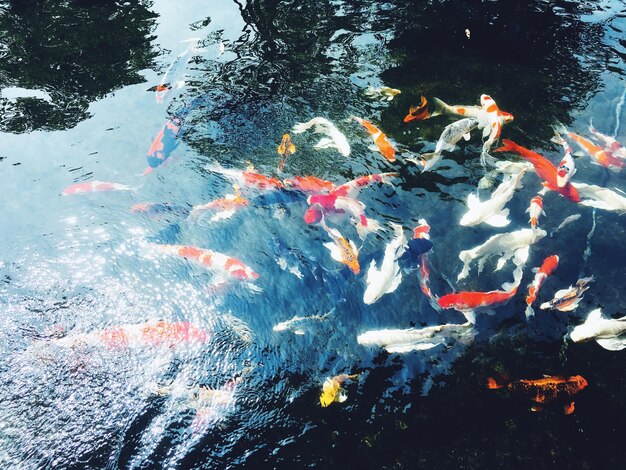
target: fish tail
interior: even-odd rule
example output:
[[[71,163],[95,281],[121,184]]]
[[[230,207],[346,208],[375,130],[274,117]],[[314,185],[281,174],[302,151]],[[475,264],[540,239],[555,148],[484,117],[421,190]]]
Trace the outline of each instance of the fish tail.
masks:
[[[561,122],[557,120],[555,125],[553,125],[553,129],[555,133],[562,135],[563,134],[568,134],[568,132],[566,128]]]
[[[392,172],[388,173],[383,173],[379,176],[381,176],[381,183],[386,184],[394,185],[392,181],[395,178],[399,177],[401,175],[397,172]]]
[[[589,126],[588,128],[591,133],[596,134],[597,132],[597,131],[594,127],[592,121],[593,118],[590,118]]]
[[[446,103],[439,99],[435,97],[433,97],[432,102],[434,106],[434,109],[432,113],[430,113],[430,117],[434,117],[445,113],[449,108],[449,107]]]
[[[534,310],[531,305],[528,305],[525,311],[525,313],[526,321],[528,322],[530,318],[534,316],[535,314]]]
[[[504,385],[498,383],[495,378],[491,377],[488,377],[486,381],[486,385],[488,389],[499,389],[504,387]]]
[[[316,122],[315,118],[307,122],[303,123],[296,123],[292,128],[292,133],[297,134],[302,133],[314,126]]]
[[[506,139],[502,139],[502,146],[492,151],[495,152],[513,152],[518,153],[518,150],[519,146],[514,142],[510,140]]]

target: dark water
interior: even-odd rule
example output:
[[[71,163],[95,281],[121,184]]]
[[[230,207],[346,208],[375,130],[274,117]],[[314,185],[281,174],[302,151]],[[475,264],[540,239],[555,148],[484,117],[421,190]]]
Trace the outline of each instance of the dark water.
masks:
[[[542,311],[528,327],[524,320],[524,296],[520,294],[492,317],[479,317],[474,342],[397,355],[358,345],[355,336],[367,330],[461,322],[461,314],[435,311],[419,290],[416,272],[406,274],[398,290],[370,306],[362,303],[368,260],[379,258],[390,234],[369,235],[360,250],[361,275],[355,276],[328,257],[326,233],[302,222],[307,200],[294,194],[245,192],[253,202],[226,221],[189,223],[183,216],[190,208],[233,192],[230,181],[205,168],[212,163],[243,170],[248,162],[270,176],[312,175],[341,183],[360,175],[388,171],[401,173],[395,185],[374,186],[360,192],[369,217],[413,228],[422,217],[432,225],[432,291],[448,294],[461,266],[457,254],[502,230],[458,225],[467,197],[486,173],[478,160],[481,143],[478,136],[424,175],[402,157],[393,165],[368,148],[371,141],[360,126],[347,120],[351,113],[374,122],[407,153],[430,151],[448,121],[444,117],[407,125],[401,121],[421,91],[451,103],[475,104],[484,92],[516,117],[502,134],[557,161],[563,151],[549,140],[556,121],[584,134],[590,118],[598,129],[625,141],[623,101],[626,71],[626,5],[620,1],[440,2],[227,2],[32,1],[0,3],[0,87],[38,90],[37,97],[1,97],[0,180],[2,191],[0,261],[0,461],[2,468],[285,468],[345,466],[349,468],[621,468],[624,458],[622,417],[626,412],[624,354],[564,339],[567,329],[600,305],[607,314],[624,314],[624,220],[616,213],[577,206],[551,192],[543,198],[547,215],[540,223],[550,234],[567,215],[581,214],[580,220],[532,247],[521,287],[534,278],[530,268],[557,252],[562,262],[539,296],[543,301],[584,274],[597,276],[578,309],[570,314]],[[99,331],[111,326],[140,324],[151,320],[186,321],[213,332],[203,348],[108,349],[81,342],[63,348],[53,338]],[[576,413],[565,417],[558,406],[531,414],[529,401],[506,392],[486,390],[485,379],[496,372],[518,379],[560,374],[585,376],[590,385],[576,397]],[[155,255],[151,243],[196,245],[237,257],[260,274],[253,288],[244,283],[221,284],[210,272],[178,258]],[[318,115],[335,121],[352,146],[351,157],[313,148],[319,137],[309,133],[292,136],[298,149],[278,174],[276,148],[283,132]],[[168,120],[178,118],[183,124],[172,154],[177,160],[142,177],[151,142]],[[541,186],[535,175],[528,175],[510,203],[511,230],[526,227],[528,202]],[[189,38],[199,38],[198,49],[186,56],[175,79],[185,81],[157,103],[154,90]],[[362,374],[346,386],[348,401],[321,408],[318,399],[324,379],[341,373]],[[625,178],[578,157],[576,181],[625,189]],[[336,308],[329,319],[304,336],[274,332],[271,326],[293,317],[324,313]],[[454,289],[491,291],[510,279],[510,269],[493,273],[490,263],[481,275],[473,274]],[[61,196],[68,184],[95,180],[122,183],[133,190]],[[129,211],[133,204],[150,201],[178,206],[153,218]],[[392,102],[373,101],[363,94],[367,87],[384,85],[403,90]],[[200,386],[222,391],[224,398],[202,408],[192,399]],[[277,266],[275,254],[291,255],[303,276],[299,278]],[[345,223],[341,232],[357,241],[355,229]],[[587,241],[595,217],[596,231]]]

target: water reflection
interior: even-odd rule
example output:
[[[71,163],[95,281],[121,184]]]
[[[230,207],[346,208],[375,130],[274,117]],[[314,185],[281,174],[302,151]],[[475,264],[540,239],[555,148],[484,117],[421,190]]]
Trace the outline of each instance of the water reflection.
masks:
[[[18,133],[35,130],[55,130],[66,129],[89,117],[88,107],[90,103],[124,86],[144,81],[139,71],[150,67],[156,54],[150,43],[156,38],[151,33],[154,28],[156,16],[150,9],[151,1],[131,2],[80,1],[59,2],[43,0],[13,1],[0,8],[0,28],[3,32],[0,42],[3,56],[0,66],[0,83],[2,87],[17,87],[48,92],[51,100],[47,101],[35,98],[1,99],[1,131]]]

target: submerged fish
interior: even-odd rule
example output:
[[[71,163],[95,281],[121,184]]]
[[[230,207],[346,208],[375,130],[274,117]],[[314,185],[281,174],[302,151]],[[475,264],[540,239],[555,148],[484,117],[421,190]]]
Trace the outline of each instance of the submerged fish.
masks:
[[[383,348],[390,353],[406,353],[415,350],[427,350],[435,347],[441,344],[447,344],[450,339],[461,340],[467,342],[472,340],[474,335],[473,324],[468,322],[464,324],[447,324],[430,326],[422,328],[370,330],[357,336],[357,343],[366,346],[374,346]]]
[[[572,311],[578,307],[580,301],[582,300],[583,294],[589,288],[587,284],[594,281],[594,276],[590,277],[582,278],[578,280],[575,286],[570,286],[569,288],[560,290],[556,292],[553,299],[540,305],[540,309],[554,309],[565,312]]]
[[[233,185],[234,193],[226,196],[223,198],[216,199],[208,203],[194,206],[193,207],[189,215],[189,219],[192,221],[196,220],[203,213],[209,211],[214,212],[214,214],[209,221],[213,222],[232,217],[237,209],[248,205],[249,201],[241,196],[239,184]]]
[[[626,163],[605,150],[579,135],[565,130],[568,136],[577,143],[580,148],[584,150],[595,163],[611,170],[618,171],[625,167]]]
[[[176,149],[179,144],[179,140],[182,122],[178,117],[174,117],[168,121],[158,133],[150,147],[147,154],[148,168],[144,171],[144,175],[148,174],[158,167],[171,159],[172,152]]]
[[[623,159],[626,159],[626,147],[614,138],[603,134],[597,131],[593,126],[591,120],[589,126],[589,131],[599,140],[603,142],[605,146],[605,150],[613,156]]]
[[[271,191],[284,188],[283,182],[277,178],[269,177],[255,171],[253,166],[251,164],[246,170],[242,170],[222,167],[219,163],[214,163],[205,166],[206,169],[212,172],[220,174],[232,181],[249,188],[266,191]]]
[[[152,244],[151,246],[163,253],[179,256],[193,261],[205,267],[213,269],[238,279],[247,280],[255,280],[260,276],[239,260],[215,251],[200,248],[193,246]]]
[[[183,77],[186,66],[191,59],[192,54],[199,51],[197,47],[200,38],[191,38],[181,42],[188,43],[188,47],[173,60],[164,74],[160,83],[155,90],[156,101],[160,103],[164,101],[164,99],[171,89],[180,88],[185,84]]]
[[[493,151],[496,152],[514,152],[519,154],[523,158],[533,164],[535,171],[539,177],[543,179],[545,183],[544,186],[551,190],[559,193],[573,202],[580,202],[580,197],[575,187],[568,181],[563,187],[559,187],[557,181],[557,168],[551,162],[541,155],[523,147],[510,140],[502,139],[503,146]]]
[[[349,374],[341,374],[334,377],[325,379],[322,388],[322,392],[320,396],[320,403],[322,407],[326,407],[335,402],[341,403],[347,400],[347,394],[342,388],[342,384],[348,380],[353,380],[357,378],[359,374],[347,375]]]
[[[396,159],[395,154],[396,150],[387,138],[387,136],[379,129],[371,123],[361,118],[352,115],[351,118],[362,125],[368,132],[378,150],[389,162],[394,162]]]
[[[602,310],[598,308],[589,313],[584,323],[575,327],[570,334],[572,341],[577,343],[591,340],[595,340],[599,345],[608,350],[615,351],[623,350],[626,346],[626,316],[617,319],[613,319],[603,315]]]
[[[394,231],[395,238],[388,243],[385,249],[384,256],[379,269],[378,270],[376,260],[372,260],[367,273],[366,284],[363,300],[365,304],[371,304],[375,302],[386,293],[390,293],[396,290],[402,280],[398,259],[402,256],[407,246],[407,241],[402,226],[394,223],[390,223]]]
[[[487,388],[492,389],[499,389],[505,387],[513,392],[527,395],[536,404],[531,407],[531,411],[540,411],[542,405],[555,401],[565,401],[564,412],[567,416],[574,411],[574,402],[571,397],[585,388],[588,384],[586,380],[580,375],[566,377],[560,376],[546,376],[540,379],[523,379],[512,381],[503,381],[499,382],[495,379],[491,377],[487,378]]]
[[[70,185],[63,190],[62,194],[65,196],[75,194],[99,192],[116,191],[131,191],[135,189],[124,184],[98,181],[90,181],[88,182],[78,183]]]
[[[361,189],[374,183],[389,184],[393,186],[392,179],[400,176],[398,172],[388,172],[386,173],[380,173],[361,176],[340,185],[330,192],[338,196],[343,196],[353,198],[357,197],[358,194]]]
[[[307,224],[312,224],[320,222],[324,216],[332,215],[339,215],[346,214],[351,215],[355,224],[360,238],[364,240],[368,234],[380,230],[381,227],[377,220],[369,219],[365,216],[365,204],[355,199],[336,195],[335,193],[311,195],[307,198],[307,202],[311,207],[305,212],[304,219]]]
[[[381,101],[391,101],[397,95],[401,93],[401,90],[392,88],[386,86],[375,88],[370,86],[366,89],[365,94],[373,98],[380,98]]]
[[[296,147],[292,142],[289,134],[284,134],[280,143],[277,149],[277,153],[281,156],[281,160],[278,167],[278,170],[281,171],[283,170],[285,161],[286,161],[287,157],[295,153],[296,151]]]
[[[303,192],[315,194],[332,192],[336,187],[334,183],[312,176],[293,176],[295,177],[283,180],[285,187]]]
[[[292,319],[281,322],[273,326],[272,330],[276,332],[291,331],[297,335],[304,335],[306,331],[310,330],[314,325],[318,325],[322,322],[326,321],[335,312],[336,308],[333,308],[332,310],[322,315],[298,316],[294,316]]]
[[[539,195],[535,195],[531,200],[529,208],[525,211],[529,214],[529,223],[531,224],[531,228],[535,229],[537,226],[538,220],[541,215],[545,215],[543,208],[543,198]]]
[[[468,211],[462,217],[460,221],[460,225],[465,226],[474,226],[483,223],[497,227],[503,227],[509,224],[510,220],[508,219],[509,209],[504,209],[504,207],[511,199],[515,190],[522,188],[521,179],[527,170],[524,169],[514,177],[510,178],[499,185],[492,195],[490,199],[481,202],[477,195],[470,193],[467,200]]]
[[[343,156],[348,157],[351,151],[350,146],[344,134],[329,120],[322,117],[316,117],[305,123],[297,123],[292,129],[292,133],[297,134],[302,133],[314,126],[314,132],[326,135],[326,137],[321,139],[315,146],[316,149],[331,148],[337,149]]]
[[[582,205],[588,206],[610,211],[615,211],[621,214],[626,213],[626,197],[617,193],[607,188],[581,183],[574,183],[573,185],[579,192],[583,198],[581,202]],[[619,189],[615,188],[616,190],[621,192]]]
[[[429,170],[436,165],[441,158],[443,151],[454,151],[458,142],[462,139],[470,140],[470,132],[478,127],[479,121],[474,118],[466,118],[452,123],[445,127],[439,139],[436,144],[434,152],[422,154],[419,161],[413,159],[407,158],[410,162],[423,166],[422,172]]]
[[[528,306],[531,306],[534,302],[543,284],[547,279],[557,269],[559,262],[559,257],[555,254],[544,259],[543,263],[539,268],[534,270],[536,273],[533,282],[529,286],[528,294],[526,298],[526,302]]]
[[[561,223],[555,230],[550,233],[550,237],[553,237],[552,236],[563,228],[581,218],[581,214],[574,214],[565,218]]]
[[[143,214],[153,219],[158,220],[167,218],[168,215],[172,215],[176,217],[187,217],[189,214],[189,209],[181,206],[173,205],[166,203],[155,203],[147,202],[145,203],[139,203],[134,205],[130,208],[130,212]]]
[[[478,271],[481,272],[487,259],[492,256],[497,255],[501,255],[497,263],[496,271],[501,269],[509,259],[514,258],[514,263],[519,266],[524,263],[528,254],[528,249],[530,245],[535,243],[545,237],[547,233],[541,229],[522,229],[512,232],[497,234],[489,238],[486,242],[471,249],[462,251],[459,256],[464,265],[462,270],[457,279],[460,280],[466,278],[470,270],[470,263],[474,260],[479,259]]]
[[[568,143],[561,136],[555,129],[555,135],[551,140],[556,143],[560,144],[563,147],[565,154],[558,166],[557,171],[557,179],[556,177],[557,186],[561,188],[565,186],[576,172],[575,163],[572,156],[572,151]]]
[[[315,279],[317,279],[315,272],[317,264],[315,259],[307,255],[298,249],[290,247],[277,237],[273,237],[267,242],[273,253],[275,261],[282,270],[289,272],[298,278],[303,280],[305,273],[302,271],[311,272]]]
[[[360,273],[360,266],[358,260],[358,250],[353,241],[346,239],[338,230],[326,226],[326,225],[322,220],[322,226],[331,238],[332,242],[325,243],[324,245],[330,252],[332,258],[336,261],[346,265],[355,275]]]
[[[428,110],[428,102],[423,93],[420,98],[420,104],[417,106],[410,106],[409,112],[405,118],[404,118],[403,122],[407,123],[413,121],[419,121],[427,119],[431,116]]]

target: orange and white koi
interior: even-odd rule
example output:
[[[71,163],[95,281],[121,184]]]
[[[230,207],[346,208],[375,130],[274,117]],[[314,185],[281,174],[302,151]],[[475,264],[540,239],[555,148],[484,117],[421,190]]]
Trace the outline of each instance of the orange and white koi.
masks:
[[[208,165],[204,167],[208,170],[220,174],[229,179],[237,183],[241,186],[245,186],[252,189],[265,190],[267,191],[279,189],[284,189],[284,184],[280,179],[266,176],[255,171],[253,165],[248,165],[247,169],[242,171],[242,170],[223,167],[217,163]]]
[[[238,259],[214,251],[193,246],[154,244],[152,246],[164,253],[179,256],[192,261],[205,267],[223,272],[235,278],[243,280],[253,280],[258,279],[259,275]]]
[[[525,211],[529,214],[529,221],[531,225],[531,228],[535,229],[537,226],[539,217],[542,215],[546,215],[543,209],[543,198],[539,195],[535,195],[531,200],[529,208]]]
[[[389,162],[395,162],[396,159],[395,154],[396,150],[387,138],[387,136],[379,129],[371,123],[361,118],[352,115],[351,118],[362,125],[367,130],[379,151]]]
[[[559,258],[557,255],[553,255],[546,258],[543,262],[540,268],[534,270],[536,273],[533,282],[529,285],[528,294],[526,298],[526,305],[531,306],[536,299],[540,289],[549,276],[551,276],[558,266],[559,262]]]
[[[481,163],[486,164],[485,159],[492,146],[497,140],[501,134],[502,127],[504,123],[504,118],[502,113],[493,99],[489,95],[483,94],[481,97],[481,105],[486,114],[486,118],[487,124],[483,130],[483,138],[488,136],[487,140],[483,143],[483,147],[481,155]]]
[[[420,104],[417,106],[410,106],[409,112],[405,118],[404,118],[403,122],[407,123],[413,121],[419,121],[428,119],[431,115],[428,109],[428,101],[422,93],[420,100]]]
[[[170,90],[174,88],[180,88],[185,84],[183,77],[185,68],[191,59],[193,53],[199,51],[197,47],[200,38],[191,38],[181,42],[189,43],[188,47],[180,54],[179,54],[169,66],[160,83],[155,89],[156,102],[160,103],[163,102]]]
[[[373,183],[390,184],[392,185],[391,178],[399,177],[399,173],[393,172],[386,172],[388,173],[383,173],[360,176],[355,179],[340,185],[331,191],[332,194],[353,198],[357,196],[358,192],[363,188]]]
[[[430,117],[433,117],[444,114],[449,115],[473,118],[480,120],[480,126],[483,127],[487,125],[487,120],[483,106],[469,105],[450,105],[435,97],[433,101],[435,108]],[[510,113],[500,110],[499,111],[499,116],[502,120],[503,124],[508,124],[514,120],[514,116]]]
[[[401,90],[392,88],[385,86],[380,87],[376,88],[370,86],[365,90],[364,94],[373,98],[378,98],[382,101],[391,101],[397,95],[401,93]]]
[[[328,193],[333,191],[337,188],[334,183],[312,176],[293,176],[295,177],[283,180],[285,187],[308,193],[316,194],[323,193]]]
[[[606,151],[602,148],[594,144],[590,141],[572,132],[566,131],[568,136],[577,143],[579,147],[585,151],[596,164],[603,166],[614,171],[618,171],[625,167],[626,163],[620,159],[615,157],[611,153]]]
[[[72,333],[60,338],[50,340],[49,344],[64,347],[74,347],[82,345],[89,346],[101,346],[114,350],[147,347],[173,348],[183,345],[202,344],[207,342],[211,337],[211,332],[198,327],[189,322],[183,321],[174,322],[162,321],[149,321],[144,323],[112,326],[103,330],[86,333]]]
[[[505,387],[514,392],[530,396],[535,405],[531,406],[531,411],[540,411],[543,405],[555,401],[565,402],[563,409],[566,416],[574,412],[574,401],[571,400],[571,396],[584,389],[588,384],[586,380],[580,375],[566,377],[560,376],[545,376],[540,379],[524,379],[512,381],[506,380],[499,382],[494,378],[490,377],[487,378],[487,389],[499,389]]]
[[[360,266],[358,260],[358,250],[354,242],[346,238],[336,229],[328,227],[322,220],[322,226],[331,238],[332,242],[325,243],[324,246],[330,251],[331,256],[334,260],[344,264],[356,275],[360,273]]]
[[[614,138],[603,134],[597,131],[593,126],[591,120],[589,126],[589,131],[599,140],[603,142],[606,151],[616,158],[626,159],[626,147]]]
[[[502,305],[508,302],[516,293],[522,278],[522,267],[520,266],[514,270],[514,283],[504,283],[501,290],[497,290],[486,292],[461,292],[448,294],[438,299],[438,305],[444,309],[454,309],[462,313],[470,323],[475,323],[475,311],[479,309],[490,308]]]
[[[320,398],[320,403],[322,407],[326,407],[335,401],[340,403],[347,400],[347,395],[342,388],[342,384],[346,381],[358,378],[358,374],[349,375],[347,374],[341,374],[331,378],[328,378],[324,381]]]
[[[277,170],[281,171],[283,170],[285,161],[286,161],[287,157],[295,153],[296,151],[296,147],[292,142],[289,134],[284,134],[280,143],[277,149],[277,153],[282,157]]]
[[[214,200],[206,204],[194,206],[193,207],[189,215],[189,220],[194,220],[198,218],[202,212],[209,211],[214,211],[216,212],[211,219],[211,222],[232,217],[236,210],[249,204],[248,200],[241,196],[240,188],[238,184],[233,185],[234,193],[226,196],[226,197]]]
[[[66,187],[62,193],[65,196],[75,194],[99,192],[116,191],[131,191],[135,189],[124,184],[98,181],[90,181],[86,182],[73,184]]]
[[[578,280],[575,286],[570,286],[569,288],[560,290],[556,292],[553,299],[540,305],[540,309],[554,309],[565,312],[572,311],[577,308],[583,296],[583,293],[589,288],[587,284],[594,281],[594,276],[583,278]]]

